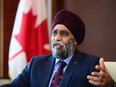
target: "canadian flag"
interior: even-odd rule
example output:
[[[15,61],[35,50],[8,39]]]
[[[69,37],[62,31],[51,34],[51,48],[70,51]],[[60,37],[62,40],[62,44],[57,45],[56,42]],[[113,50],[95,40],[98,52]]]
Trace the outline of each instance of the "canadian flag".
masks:
[[[46,1],[44,0],[20,0],[17,12],[16,17],[14,24],[13,30],[11,38],[11,41],[9,49],[9,72],[11,79],[14,79],[20,72],[21,74],[22,69],[25,67],[32,57],[33,56],[46,54],[50,53],[49,40],[48,30],[47,23]]]

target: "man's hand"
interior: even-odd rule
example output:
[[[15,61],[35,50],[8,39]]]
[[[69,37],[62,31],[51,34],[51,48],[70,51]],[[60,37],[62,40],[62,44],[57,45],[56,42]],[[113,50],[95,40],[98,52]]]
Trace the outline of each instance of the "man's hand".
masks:
[[[101,57],[99,62],[100,64],[101,65],[96,65],[95,68],[101,72],[92,72],[90,76],[89,74],[87,77],[89,79],[89,83],[90,83],[97,86],[104,87],[113,87],[112,84],[113,84],[113,80],[110,75],[108,71],[105,66],[104,61],[103,57],[102,59]]]

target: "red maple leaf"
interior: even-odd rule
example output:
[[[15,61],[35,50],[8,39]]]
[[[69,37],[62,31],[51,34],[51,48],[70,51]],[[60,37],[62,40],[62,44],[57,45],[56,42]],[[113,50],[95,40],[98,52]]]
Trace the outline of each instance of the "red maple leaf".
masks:
[[[33,16],[32,11],[31,9],[27,14],[23,13],[23,16],[22,20],[23,18],[22,22],[20,32],[19,34],[15,36],[17,40],[21,45],[23,49],[22,51],[25,51],[27,59],[27,62],[29,62],[32,57],[33,56],[38,55],[47,54],[51,51],[44,49],[44,45],[49,43],[48,35],[47,24],[47,20],[45,20],[39,25],[35,28],[36,16]]]

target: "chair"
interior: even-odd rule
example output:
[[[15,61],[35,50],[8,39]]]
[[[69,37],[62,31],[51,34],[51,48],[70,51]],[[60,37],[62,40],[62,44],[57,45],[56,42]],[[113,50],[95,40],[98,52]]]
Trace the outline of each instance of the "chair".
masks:
[[[105,65],[110,74],[112,78],[112,80],[113,78],[116,83],[116,62],[105,62]]]

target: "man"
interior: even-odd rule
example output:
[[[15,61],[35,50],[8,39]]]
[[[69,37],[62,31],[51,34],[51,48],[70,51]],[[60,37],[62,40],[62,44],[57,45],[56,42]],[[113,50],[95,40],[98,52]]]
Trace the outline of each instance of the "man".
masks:
[[[65,10],[62,10],[58,12],[54,18],[52,25],[52,29],[51,44],[52,54],[44,56],[39,56],[33,57],[29,64],[26,67],[19,76],[10,83],[10,84],[2,86],[0,87],[114,87],[113,85],[113,81],[106,68],[105,67],[103,58],[99,58],[99,57],[84,53],[79,51],[78,49],[78,45],[79,45],[83,42],[85,35],[85,27],[83,21],[75,14],[69,11]],[[63,64],[60,64],[59,61],[64,63],[66,65],[62,68],[62,75],[60,71],[60,75],[58,70],[61,70],[59,67]]]

